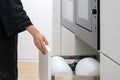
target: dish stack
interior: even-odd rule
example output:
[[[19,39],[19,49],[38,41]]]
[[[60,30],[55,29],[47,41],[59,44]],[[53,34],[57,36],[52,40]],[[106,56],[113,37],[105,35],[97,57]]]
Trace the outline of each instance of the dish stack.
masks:
[[[66,58],[58,56],[53,56],[51,59],[51,68],[52,80],[99,80],[100,69],[99,68],[100,66],[99,61],[91,57],[86,57],[79,60],[70,64],[67,62]]]

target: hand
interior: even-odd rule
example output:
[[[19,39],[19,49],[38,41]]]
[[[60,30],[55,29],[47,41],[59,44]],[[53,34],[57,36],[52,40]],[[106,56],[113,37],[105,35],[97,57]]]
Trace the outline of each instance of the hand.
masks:
[[[32,25],[31,25],[26,28],[27,30],[33,37],[34,42],[37,48],[44,54],[46,53],[46,50],[45,45],[48,45],[48,42],[44,36]]]
[[[44,54],[46,53],[46,50],[45,45],[48,45],[48,41],[46,39],[41,33],[37,33],[36,35],[34,35],[33,39],[34,37],[34,42],[37,48]]]

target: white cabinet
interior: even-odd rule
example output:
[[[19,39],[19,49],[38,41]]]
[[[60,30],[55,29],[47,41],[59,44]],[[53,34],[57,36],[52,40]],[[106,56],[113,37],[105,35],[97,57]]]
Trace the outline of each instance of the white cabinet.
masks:
[[[75,35],[71,32],[65,28],[63,26],[62,28],[62,35],[61,39],[62,37],[61,44],[62,42],[61,51],[61,55],[74,55],[74,41]]]
[[[75,33],[73,33],[64,27],[62,25],[62,29],[61,34],[62,32],[61,39],[61,45],[62,43],[61,48],[61,54],[59,55],[97,55],[98,52],[94,49],[92,48],[87,44],[80,39],[73,34]]]
[[[100,0],[101,4],[101,51],[105,54],[119,63],[120,63],[120,35],[119,37],[120,33],[120,0]]]
[[[105,54],[106,56],[105,56],[101,54],[100,58],[101,64],[100,63],[101,67],[101,80],[119,80],[120,78],[120,64],[119,66],[120,62],[120,36],[119,37],[120,31],[119,32],[120,28],[120,0],[100,0],[101,4],[100,10],[101,14],[100,17],[101,21],[100,19],[101,24],[100,22],[101,28],[100,33],[101,37],[100,42],[101,40],[101,53]],[[108,56],[109,58],[105,57]],[[110,57],[112,59],[109,59]]]
[[[101,70],[100,75],[100,77],[101,75],[100,80],[119,80],[120,78],[120,66],[115,63],[111,60],[102,54],[99,56],[101,57],[100,60],[101,60],[100,65],[100,70]]]
[[[53,47],[52,51],[54,55],[57,55],[61,53],[61,50],[60,52],[61,49],[60,50],[61,47],[61,23],[60,25],[61,21],[60,23],[61,19],[60,21],[61,17],[60,14],[61,16],[60,12],[60,8],[61,8],[60,4],[60,0],[53,0],[53,28],[52,33],[53,31],[52,35],[53,33],[52,37],[53,35],[53,42],[52,47]]]
[[[39,63],[39,68],[40,66],[39,71],[40,80],[51,80],[51,63],[50,65],[51,61],[50,63],[51,59],[51,54],[49,53],[45,55],[44,55],[40,53],[39,54],[39,60],[40,58]]]

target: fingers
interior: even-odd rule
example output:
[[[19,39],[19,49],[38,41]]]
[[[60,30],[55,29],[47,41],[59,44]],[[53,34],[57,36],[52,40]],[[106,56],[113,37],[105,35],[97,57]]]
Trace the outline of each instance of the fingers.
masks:
[[[41,42],[41,44],[42,50],[41,50],[43,54],[47,54],[46,53],[45,43],[43,42]]]
[[[45,55],[46,54],[46,50],[45,45],[48,45],[48,42],[46,38],[41,34],[36,34],[34,37],[34,42],[38,49]]]
[[[44,36],[43,39],[46,45],[48,45],[49,44],[46,38]]]
[[[40,51],[45,55],[46,54],[46,50],[45,45],[43,41],[35,41],[35,44]]]

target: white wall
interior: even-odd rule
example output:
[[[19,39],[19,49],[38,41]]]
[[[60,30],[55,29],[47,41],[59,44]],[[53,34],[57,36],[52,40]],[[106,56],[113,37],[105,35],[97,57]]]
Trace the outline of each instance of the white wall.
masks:
[[[49,42],[51,48],[52,50],[52,0],[22,0],[23,6],[34,25],[39,29],[42,34],[43,32],[43,36],[44,34]],[[25,32],[23,32],[19,34],[18,51],[18,55],[19,55],[18,57],[19,61],[38,61],[39,56],[38,51],[34,44],[32,37],[26,30]]]

